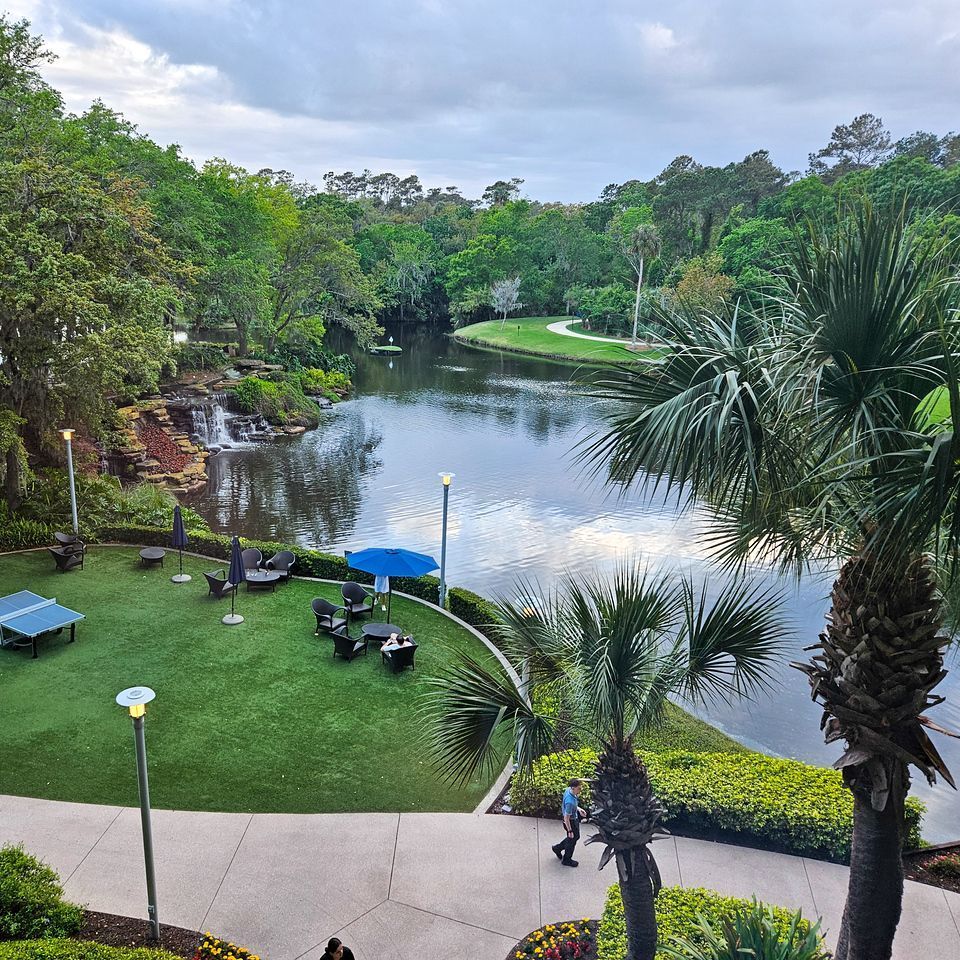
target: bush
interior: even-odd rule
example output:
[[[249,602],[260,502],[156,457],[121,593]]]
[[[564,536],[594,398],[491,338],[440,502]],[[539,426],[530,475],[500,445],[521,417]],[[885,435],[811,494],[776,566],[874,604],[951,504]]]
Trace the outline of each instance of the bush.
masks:
[[[55,526],[39,521],[19,518],[10,519],[3,515],[0,519],[0,551],[12,551],[52,545]]]
[[[174,352],[173,358],[179,371],[204,370],[216,370],[226,365],[227,361],[225,350],[225,344],[207,341],[192,341],[179,346]]]
[[[937,877],[960,880],[960,853],[947,853],[936,857],[925,864],[926,871]]]
[[[298,373],[289,375],[298,383],[299,387],[305,394],[320,395],[335,403],[346,397],[352,386],[350,379],[340,371],[326,371],[315,368],[308,368]]]
[[[751,901],[726,896],[701,888],[663,887],[657,897],[655,903],[660,947],[674,945],[679,937],[703,944],[706,938],[696,930],[701,917],[712,929],[718,929],[738,913],[751,911],[754,907]],[[603,914],[598,928],[596,960],[623,960],[627,948],[626,931],[620,887],[615,884],[609,888]],[[784,938],[788,935],[795,914],[785,908],[774,906],[767,909],[772,910],[773,922]],[[809,921],[801,920],[796,929],[803,937],[810,931]]]
[[[62,887],[55,871],[28,854],[20,846],[6,846],[0,849],[0,940],[26,939],[69,936],[79,929],[83,920],[83,909],[64,900]]]
[[[0,943],[0,960],[181,960],[176,955],[160,949],[132,948],[115,947],[94,942],[70,939],[44,939],[42,940],[23,940]]]
[[[849,861],[853,805],[852,793],[844,787],[840,772],[756,753],[699,753],[672,751],[661,754],[642,752],[655,793],[667,811],[663,822],[669,827],[696,833],[726,832],[791,854],[843,861]],[[570,777],[591,778],[597,754],[590,748],[541,757],[528,775],[515,777],[510,800],[516,812],[537,816],[556,816],[560,796]],[[923,805],[914,798],[908,798],[906,809],[909,847],[919,845]],[[586,785],[582,796],[587,804],[589,794]]]
[[[316,403],[304,394],[295,375],[284,375],[279,381],[264,380],[257,377],[246,377],[237,382],[231,389],[234,402],[242,412],[259,414],[273,424],[284,424],[295,420],[314,426],[319,422],[319,409]]]
[[[495,606],[488,600],[477,594],[465,589],[457,587],[453,587],[447,590],[448,607],[451,613],[467,623],[483,631],[499,621]]]

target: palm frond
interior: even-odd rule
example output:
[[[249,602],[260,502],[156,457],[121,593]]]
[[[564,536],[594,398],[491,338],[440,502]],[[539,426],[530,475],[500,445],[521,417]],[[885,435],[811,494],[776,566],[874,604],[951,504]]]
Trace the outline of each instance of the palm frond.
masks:
[[[479,774],[494,772],[502,768],[512,749],[520,766],[529,766],[536,757],[548,750],[553,737],[554,719],[537,713],[512,678],[498,667],[486,664],[466,655],[462,655],[439,675],[426,680],[427,689],[420,700],[419,711],[424,724],[426,741],[441,777],[461,785]],[[512,729],[513,736],[499,741],[498,731]]]

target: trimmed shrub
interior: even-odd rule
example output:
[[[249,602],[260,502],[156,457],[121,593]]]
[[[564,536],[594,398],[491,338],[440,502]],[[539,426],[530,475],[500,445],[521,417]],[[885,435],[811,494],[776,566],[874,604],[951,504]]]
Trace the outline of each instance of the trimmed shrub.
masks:
[[[44,939],[42,940],[23,940],[0,943],[0,960],[181,960],[178,956],[162,949],[128,948],[110,946],[94,942],[70,939]]]
[[[458,587],[453,587],[447,590],[448,606],[451,613],[473,626],[485,632],[484,628],[497,623],[498,619],[495,607],[490,601],[471,591]]]
[[[697,930],[698,919],[702,918],[712,929],[719,930],[723,923],[738,914],[751,911],[755,905],[751,901],[722,895],[702,888],[663,887],[657,897],[655,904],[660,947],[672,945],[679,936],[703,944],[705,938]],[[609,888],[597,936],[596,960],[623,960],[627,950],[626,929],[620,887],[615,884]],[[794,914],[786,908],[773,905],[773,921],[785,938],[788,934]],[[811,925],[807,920],[801,920],[796,929],[805,937]]]
[[[67,936],[79,930],[83,920],[83,909],[63,900],[63,891],[56,872],[17,846],[0,847],[0,940],[26,939]]]
[[[659,754],[641,751],[656,795],[667,811],[663,822],[669,827],[696,833],[726,832],[762,845],[798,855],[848,862],[852,829],[853,800],[838,771],[752,752],[736,753],[699,753],[673,751]],[[541,757],[528,775],[515,777],[510,800],[516,812],[537,816],[556,816],[560,797],[569,777],[592,778],[597,754],[590,748]],[[914,798],[908,798],[906,809],[909,846],[918,846],[924,805]],[[589,793],[586,785],[582,796],[588,804]]]

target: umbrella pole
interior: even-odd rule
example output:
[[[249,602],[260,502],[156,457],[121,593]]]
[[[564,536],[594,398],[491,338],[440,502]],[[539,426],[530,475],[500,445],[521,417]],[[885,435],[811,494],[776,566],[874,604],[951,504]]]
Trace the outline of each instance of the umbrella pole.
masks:
[[[387,622],[390,623],[390,616],[392,593],[392,584],[388,591],[387,616]]]
[[[179,550],[179,573],[181,577],[183,573],[182,556],[182,546]]]

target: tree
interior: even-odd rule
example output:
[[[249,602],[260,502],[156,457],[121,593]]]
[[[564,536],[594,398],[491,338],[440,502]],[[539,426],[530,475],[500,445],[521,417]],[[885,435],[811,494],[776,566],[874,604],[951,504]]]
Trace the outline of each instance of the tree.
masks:
[[[890,151],[891,139],[880,118],[868,113],[858,116],[848,124],[842,124],[835,127],[828,144],[817,152],[809,154],[810,172],[830,182],[847,173],[872,167],[883,161]]]
[[[743,585],[730,586],[710,605],[705,592],[680,574],[659,576],[625,563],[611,575],[567,576],[553,593],[543,597],[535,585],[520,584],[518,602],[500,601],[495,640],[518,673],[505,674],[496,667],[463,655],[431,681],[423,702],[430,746],[442,775],[464,783],[481,770],[501,770],[505,760],[500,747],[513,748],[520,771],[527,771],[536,757],[548,751],[559,725],[567,725],[599,745],[600,753],[591,787],[594,804],[592,821],[599,831],[586,842],[604,844],[600,868],[615,858],[623,900],[628,943],[627,960],[653,960],[658,941],[653,901],[660,887],[659,871],[648,843],[660,832],[662,809],[653,794],[645,766],[633,748],[636,734],[659,723],[670,696],[696,702],[713,697],[729,700],[763,689],[782,634],[778,596]],[[563,722],[535,707],[533,689],[545,685],[562,705]],[[510,730],[510,740],[498,734],[500,730]]]
[[[631,339],[631,347],[636,349],[641,296],[641,288],[644,276],[644,265],[647,260],[653,260],[659,257],[662,246],[661,238],[655,226],[646,220],[647,208],[630,208],[614,218],[613,227],[622,253],[637,274],[637,278],[633,324]]]
[[[521,278],[517,276],[511,279],[502,279],[493,283],[490,290],[490,304],[501,316],[501,329],[504,325],[507,315],[523,306],[519,298]]]
[[[796,234],[788,263],[792,280],[764,314],[703,315],[677,311],[660,317],[669,351],[662,365],[623,372],[597,390],[622,406],[610,417],[608,430],[583,453],[605,465],[611,482],[628,485],[643,476],[647,490],[667,485],[713,505],[720,518],[711,544],[719,561],[735,566],[762,557],[798,573],[814,561],[840,564],[828,621],[813,660],[800,665],[824,711],[822,724],[828,742],[846,742],[838,762],[855,801],[849,886],[836,957],[840,960],[889,959],[902,901],[903,808],[912,764],[933,783],[937,774],[954,783],[927,732],[938,728],[923,712],[943,701],[933,692],[944,676],[944,608],[934,556],[949,568],[960,559],[960,387],[960,308],[948,250],[915,237],[907,227],[902,209],[881,213],[862,201],[835,226],[818,224]],[[924,405],[933,389],[947,392],[951,400],[949,422],[931,422]]]
[[[518,198],[520,187],[525,181],[521,178],[514,177],[507,181],[499,180],[485,188],[481,201],[491,207],[498,207]]]

